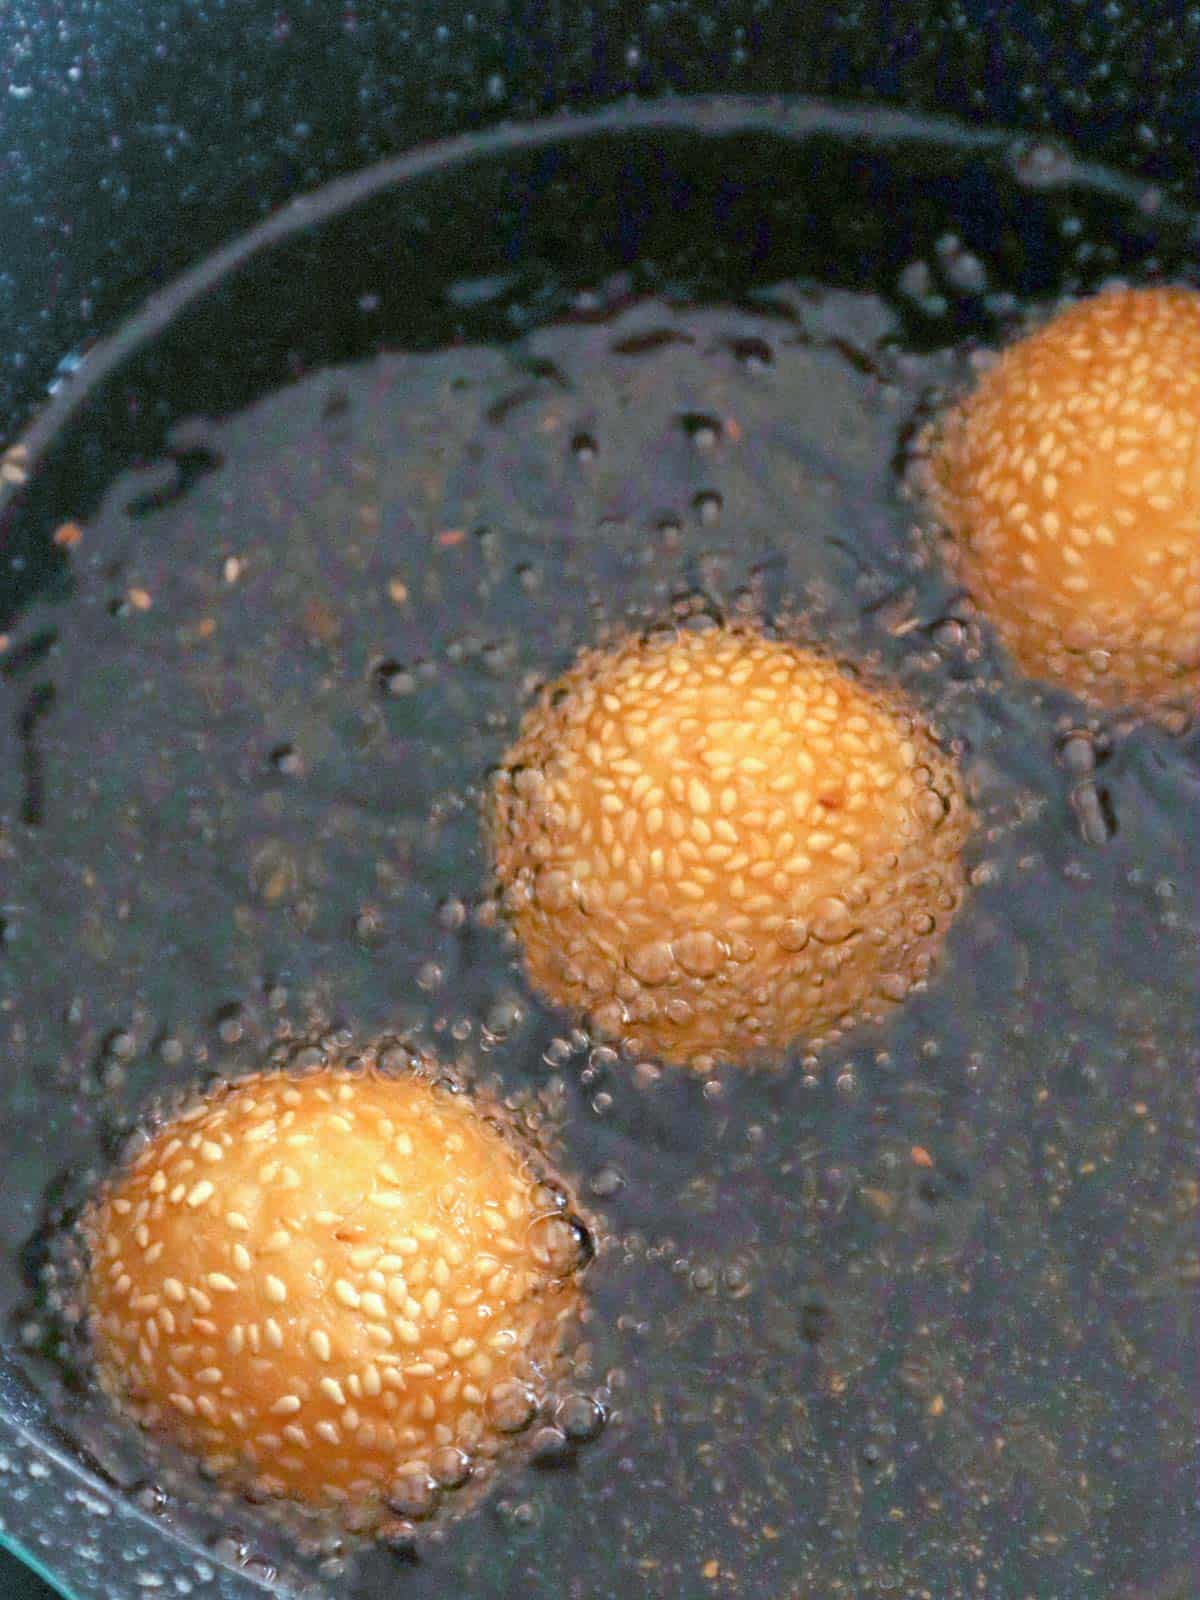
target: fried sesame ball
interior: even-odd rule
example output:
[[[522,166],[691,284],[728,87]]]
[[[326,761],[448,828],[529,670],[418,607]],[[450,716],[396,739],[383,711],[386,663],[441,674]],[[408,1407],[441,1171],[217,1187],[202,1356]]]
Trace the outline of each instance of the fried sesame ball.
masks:
[[[631,637],[608,651],[586,650],[565,675],[542,691],[492,782],[490,828],[496,876],[534,986],[553,1002],[586,1014],[597,1031],[661,1060],[706,1069],[716,1059],[742,1060],[782,1051],[797,1038],[820,1042],[858,1019],[878,1016],[922,980],[963,892],[960,852],[969,823],[957,770],[911,711],[817,653],[739,627]]]
[[[961,574],[1023,672],[1065,687],[1102,706],[1195,703],[1200,685],[1200,293],[1179,287],[1107,292],[1075,305],[1009,348],[934,433],[930,466],[934,509],[952,536]]]
[[[388,1073],[369,1068],[262,1073],[223,1085],[159,1129],[86,1214],[88,1324],[100,1383],[126,1413],[196,1454],[210,1473],[265,1494],[331,1507],[375,1505],[418,1515],[441,1485],[455,1486],[498,1454],[505,1440],[531,1422],[578,1301],[579,1224],[516,1138],[467,1094],[450,1092],[427,1069]]]

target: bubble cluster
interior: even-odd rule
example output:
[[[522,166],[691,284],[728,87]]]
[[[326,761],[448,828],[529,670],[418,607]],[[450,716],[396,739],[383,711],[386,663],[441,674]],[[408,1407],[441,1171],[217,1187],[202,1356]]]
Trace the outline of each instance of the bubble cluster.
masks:
[[[407,1056],[395,1072],[393,1046],[380,1070],[379,1053],[307,1072],[264,1072],[221,1086],[160,1128],[88,1209],[81,1228],[89,1252],[88,1323],[101,1385],[131,1417],[194,1452],[208,1472],[256,1492],[366,1514],[427,1515],[441,1490],[479,1474],[553,1399],[550,1389],[567,1329],[581,1308],[578,1272],[591,1256],[590,1236],[570,1209],[566,1193],[490,1106],[439,1078],[435,1064]]]
[[[1104,705],[1194,703],[1200,686],[1200,293],[1180,288],[1111,291],[1077,304],[1008,349],[934,431],[928,465],[932,506],[950,533],[963,580],[985,609],[1021,669]]]
[[[962,849],[969,818],[957,770],[912,712],[818,654],[741,627],[630,637],[609,651],[587,650],[564,676],[541,692],[492,783],[489,821],[495,871],[534,985],[552,1001],[588,1014],[594,1027],[636,1052],[704,1068],[716,1058],[743,1059],[782,1050],[801,1035],[817,1041],[904,998],[923,977],[963,894]]]

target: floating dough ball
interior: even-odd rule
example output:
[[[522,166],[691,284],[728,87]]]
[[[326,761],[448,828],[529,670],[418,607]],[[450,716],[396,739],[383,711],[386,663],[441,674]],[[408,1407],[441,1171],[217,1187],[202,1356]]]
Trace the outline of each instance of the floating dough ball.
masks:
[[[365,1071],[325,1067],[302,1076],[272,1071],[227,1084],[160,1129],[87,1214],[89,1326],[102,1385],[140,1424],[166,1433],[203,1460],[209,1471],[262,1492],[320,1504],[391,1506],[409,1516],[428,1510],[440,1484],[456,1486],[533,1419],[579,1296],[574,1274],[585,1258],[586,1233],[522,1147],[468,1095],[441,1086],[421,1067],[386,1075],[369,1063]]]
[[[1024,672],[1063,685],[1102,705],[1195,702],[1200,684],[1200,294],[1183,288],[1110,292],[1076,305],[1007,350],[941,425],[930,462],[935,509],[955,540],[963,578]]]
[[[599,1031],[667,1061],[706,1067],[714,1057],[740,1059],[826,1036],[903,998],[922,977],[962,894],[961,847],[969,824],[955,768],[912,714],[815,653],[738,628],[631,638],[609,652],[589,651],[535,703],[493,783],[491,817],[495,869],[535,986],[554,1002],[585,1012]]]

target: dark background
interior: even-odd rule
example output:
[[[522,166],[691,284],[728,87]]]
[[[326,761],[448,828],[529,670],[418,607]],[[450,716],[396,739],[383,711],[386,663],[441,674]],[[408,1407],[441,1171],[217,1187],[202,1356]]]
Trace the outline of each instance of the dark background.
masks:
[[[664,92],[800,92],[889,101],[1064,137],[1094,156],[1196,193],[1200,116],[1195,89],[1200,10],[1171,3],[1113,9],[1101,3],[877,0],[831,5],[732,0],[545,5],[544,0],[452,0],[433,8],[390,0],[166,0],[148,7],[121,0],[13,0],[0,21],[0,430],[7,438],[38,403],[60,360],[106,330],[152,288],[294,194],[414,143],[498,120]]]
[[[57,1600],[57,1592],[43,1583],[6,1552],[0,1551],[0,1592],[9,1600]]]

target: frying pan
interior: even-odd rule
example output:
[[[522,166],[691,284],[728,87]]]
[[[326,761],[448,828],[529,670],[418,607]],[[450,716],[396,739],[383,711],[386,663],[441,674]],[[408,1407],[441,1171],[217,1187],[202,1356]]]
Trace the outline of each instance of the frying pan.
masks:
[[[59,591],[64,570],[36,508],[70,483],[81,514],[91,509],[119,465],[154,451],[155,418],[130,412],[126,436],[79,431],[90,385],[138,350],[108,343],[151,293],[163,294],[164,320],[194,305],[202,323],[213,252],[230,247],[224,270],[262,245],[252,232],[297,197],[441,141],[441,166],[475,147],[444,142],[492,128],[597,112],[636,100],[663,102],[651,139],[669,136],[676,96],[736,95],[761,109],[773,95],[817,97],[824,128],[839,107],[875,106],[881,129],[898,115],[946,118],[969,130],[1005,129],[1048,166],[1099,162],[1137,186],[1137,210],[1161,220],[1185,260],[1188,208],[1200,198],[1200,98],[1197,94],[1200,13],[1168,2],[1121,10],[1105,5],[785,5],[443,5],[428,8],[378,4],[132,6],[101,0],[86,10],[9,7],[0,21],[0,135],[6,163],[0,193],[1,413],[5,438],[45,441],[48,481],[0,523],[0,631],[16,632],[28,611]],[[273,1582],[305,1595],[438,1593],[437,1579],[383,1557],[344,1578],[288,1570],[226,1542],[207,1548],[159,1514],[153,1493],[110,1458],[83,1450],[14,1358],[20,1329],[13,1324],[0,1365],[0,1528],[9,1547],[79,1600],[128,1600],[145,1592],[244,1598]],[[1178,1538],[1168,1481],[1158,1513],[1139,1499],[1148,1532],[1113,1532],[1127,1557],[1089,1587],[1082,1567],[1026,1564],[991,1573],[987,1595],[1178,1597],[1193,1593],[1188,1540]],[[566,1574],[539,1562],[524,1533],[492,1537],[500,1576],[476,1572],[474,1593],[610,1595],[652,1578],[606,1568],[602,1553]],[[287,335],[274,328],[232,376],[172,351],[193,408],[216,415],[244,404],[286,372]],[[30,1196],[5,1178],[6,1240],[29,1237],[39,1221]],[[930,1537],[947,1542],[946,1572],[962,1583],[952,1529],[921,1504],[918,1484],[900,1512],[928,1516]],[[915,1563],[896,1563],[894,1584],[860,1566],[858,1594],[900,1594]],[[345,356],[334,334],[305,348],[305,367]],[[296,324],[320,326],[327,286],[296,310]],[[820,1588],[821,1559],[811,1555],[814,1595],[850,1593],[841,1577]],[[504,268],[503,243],[475,264],[480,281]],[[709,1580],[689,1569],[672,1592],[707,1594]],[[19,1107],[23,1094],[6,1049],[4,1096]],[[418,169],[377,170],[379,191]],[[316,215],[266,225],[289,237]],[[803,1312],[810,1324],[828,1314],[818,1296]],[[601,1494],[581,1464],[579,1494]],[[1145,251],[1143,239],[1128,245],[1131,268]],[[3,716],[22,715],[14,687]],[[411,253],[401,270],[418,275],[421,257]],[[614,1516],[637,1516],[619,1493]],[[1176,1341],[1191,1342],[1186,1309]],[[1063,1495],[1089,1492],[1056,1479]],[[1017,1521],[1014,1543],[1033,1525]]]

